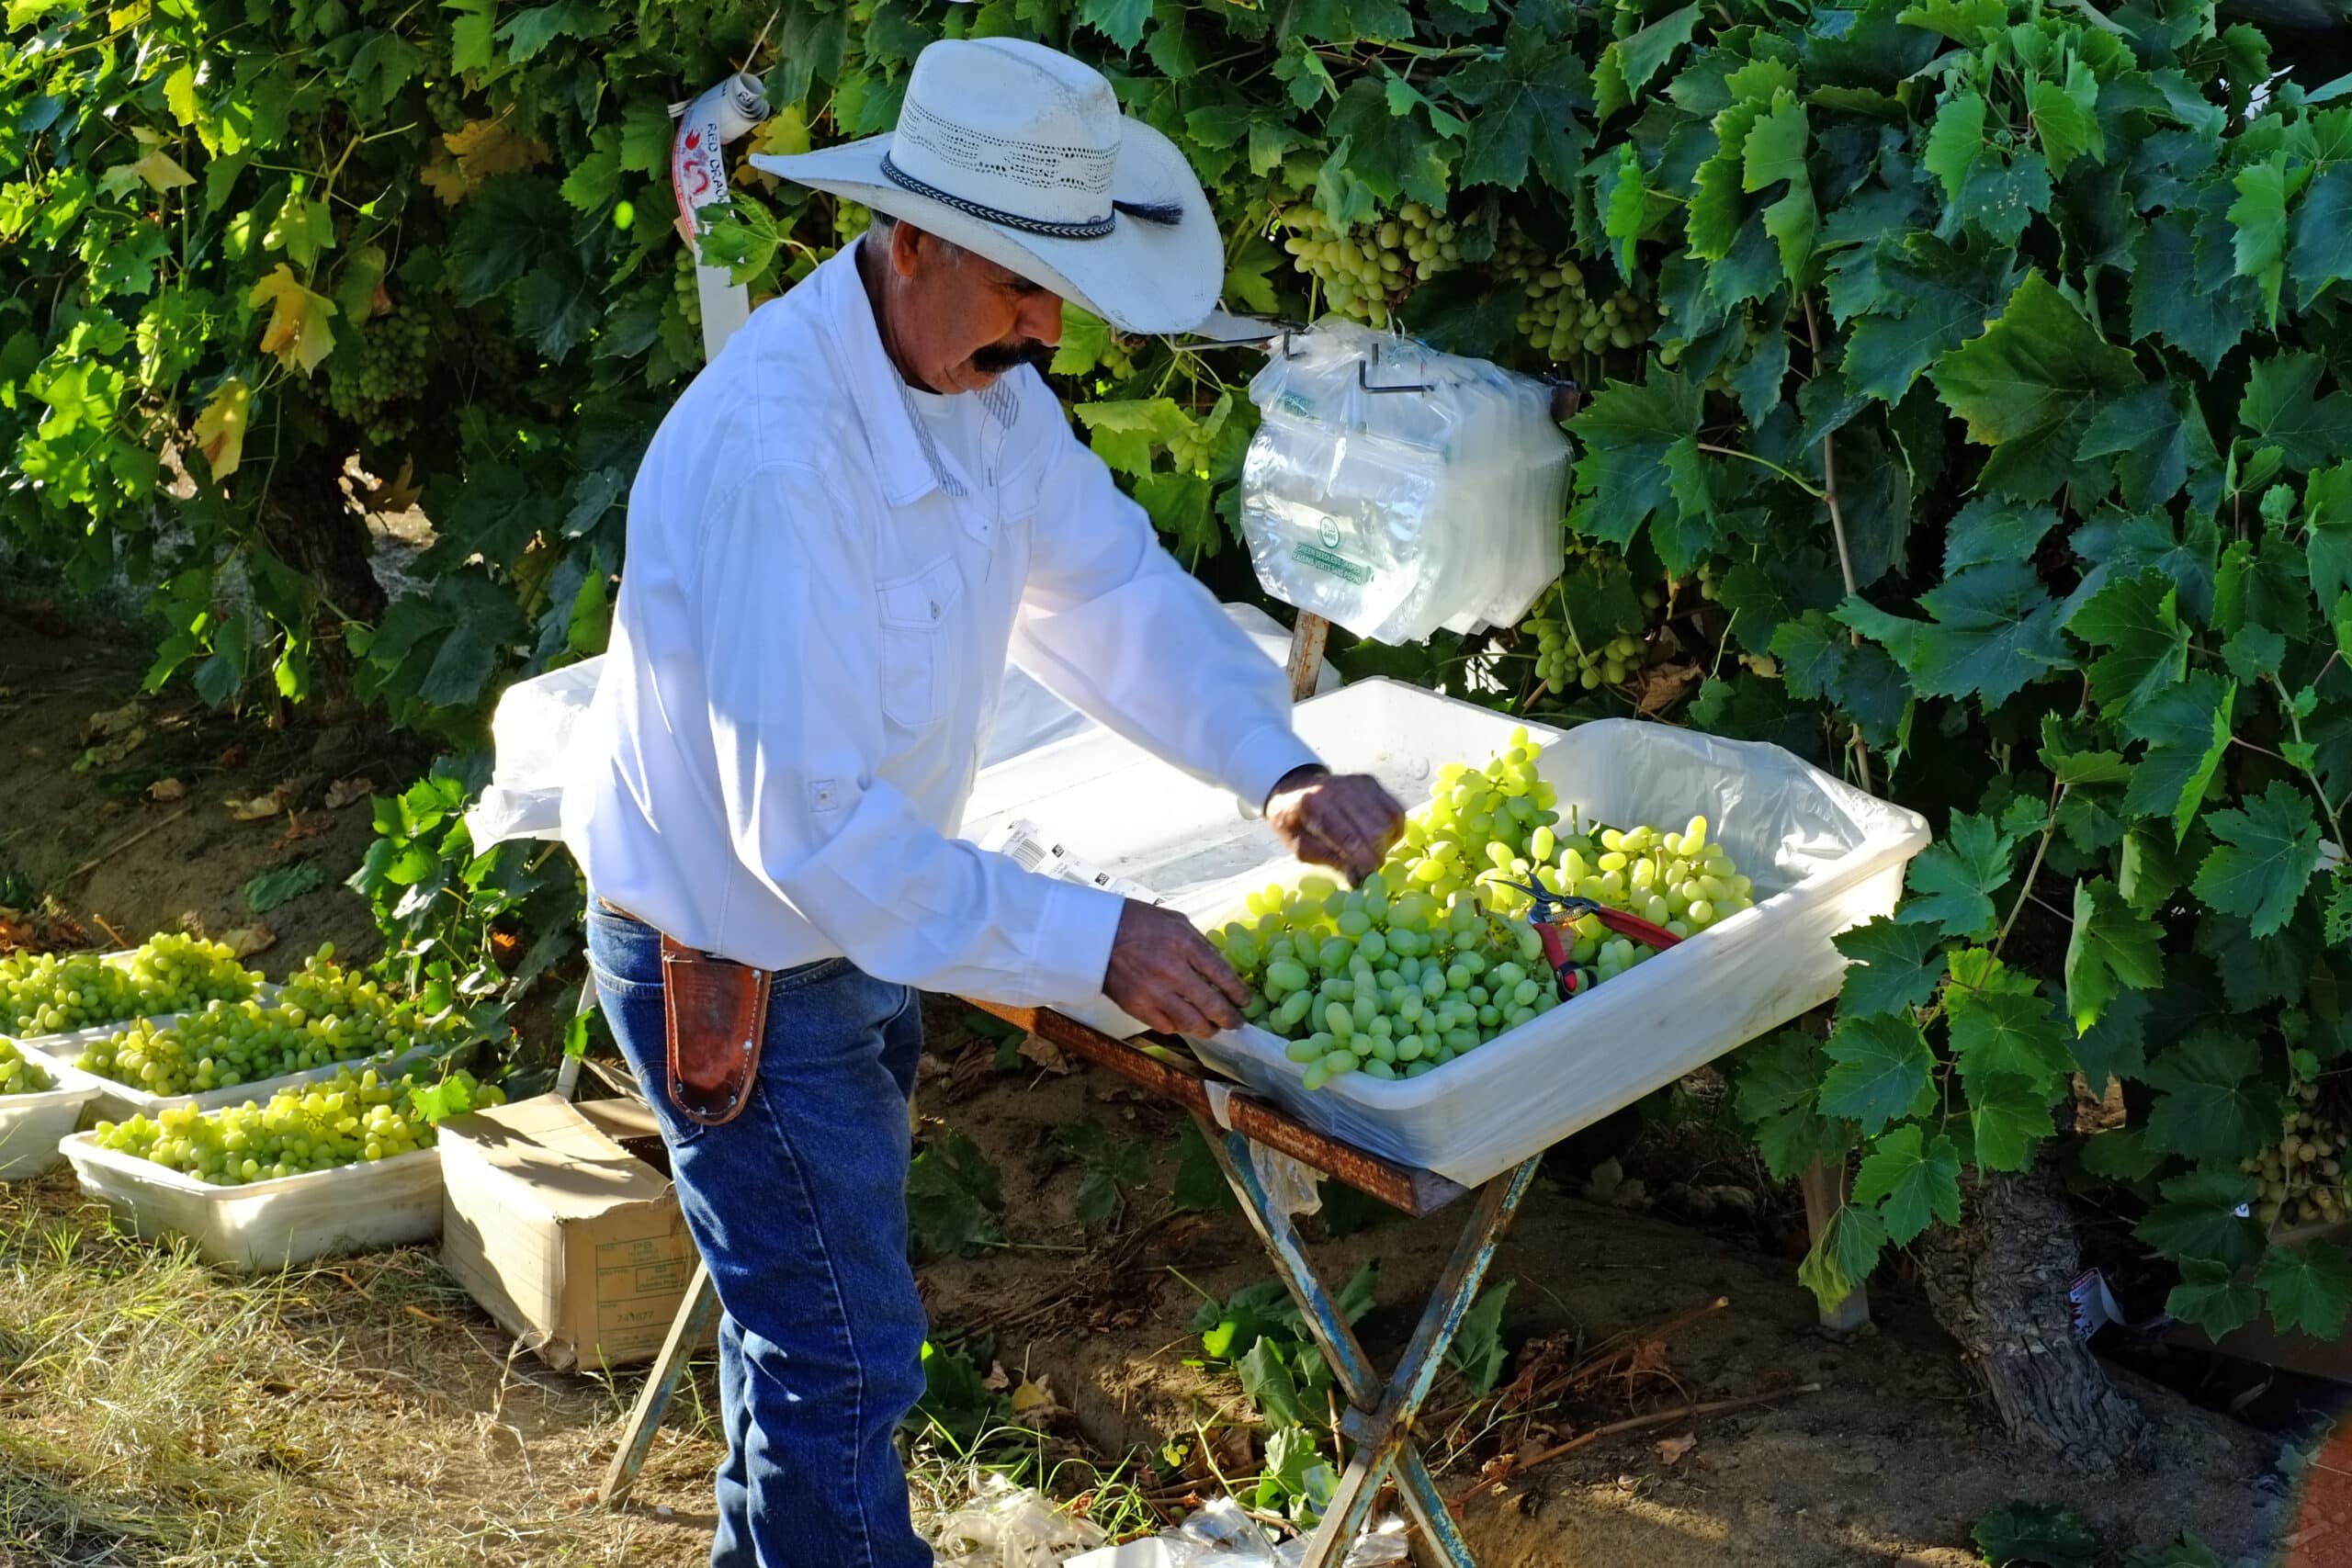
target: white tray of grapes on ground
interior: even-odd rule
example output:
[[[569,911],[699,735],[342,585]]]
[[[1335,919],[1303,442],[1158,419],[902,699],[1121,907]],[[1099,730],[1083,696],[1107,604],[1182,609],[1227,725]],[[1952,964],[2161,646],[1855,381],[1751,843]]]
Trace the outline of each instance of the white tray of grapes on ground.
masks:
[[[436,1125],[447,1115],[503,1102],[503,1095],[460,1071],[435,1083],[423,1073],[396,1077],[344,1066],[327,1079],[281,1089],[267,1100],[206,1111],[185,1102],[67,1137],[60,1146],[85,1192],[101,1201],[142,1238],[184,1235],[205,1260],[241,1269],[274,1269],[322,1258],[431,1240],[440,1233],[444,1198]]]
[[[0,959],[0,1034],[46,1056],[71,1058],[92,1032],[111,1030],[138,1020],[168,1021],[213,1002],[270,997],[277,988],[240,964],[228,945],[178,933],[161,933],[137,948],[107,953],[15,953]]]
[[[207,1110],[266,1100],[282,1089],[331,1079],[347,1065],[363,1062],[391,1076],[419,1065],[458,1043],[458,1037],[423,1020],[415,1004],[395,998],[376,983],[334,964],[332,946],[325,946],[282,985],[263,985],[243,999],[211,1001],[199,1010],[79,1030],[21,1043],[46,1062],[78,1070],[98,1086],[84,1119],[154,1116],[168,1106],[186,1104]]]
[[[1597,720],[1563,732],[1387,680],[1366,680],[1298,706],[1298,731],[1336,770],[1374,773],[1414,809],[1414,833],[1366,887],[1348,894],[1283,852],[1263,822],[1238,817],[1229,795],[1127,749],[1088,748],[1074,776],[1057,776],[1053,746],[984,773],[963,832],[973,840],[1015,817],[1039,823],[1075,856],[1148,888],[1222,940],[1260,994],[1254,1021],[1195,1045],[1205,1063],[1354,1146],[1474,1184],[1835,996],[1847,965],[1830,938],[1895,906],[1906,863],[1929,842],[1924,818],[1845,784],[1781,749],[1629,720]],[[1488,873],[1594,897],[1689,936],[1663,952],[1582,926],[1575,954],[1601,983],[1557,1004],[1521,897],[1496,890]],[[1104,999],[1064,1010],[1122,1035],[1140,1028]],[[1222,933],[1248,926],[1246,945]]]
[[[23,1051],[12,1041],[0,1036],[0,1181],[19,1180],[41,1175],[60,1163],[59,1142],[74,1131],[83,1109],[98,1094],[98,1084],[85,1075]]]

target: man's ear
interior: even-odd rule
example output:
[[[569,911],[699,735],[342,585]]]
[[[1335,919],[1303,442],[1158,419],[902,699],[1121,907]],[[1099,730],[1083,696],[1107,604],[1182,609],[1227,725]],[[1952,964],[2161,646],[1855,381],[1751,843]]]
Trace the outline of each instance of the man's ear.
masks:
[[[917,271],[922,243],[932,238],[913,224],[902,220],[892,225],[890,254],[892,270],[902,278],[911,278]]]

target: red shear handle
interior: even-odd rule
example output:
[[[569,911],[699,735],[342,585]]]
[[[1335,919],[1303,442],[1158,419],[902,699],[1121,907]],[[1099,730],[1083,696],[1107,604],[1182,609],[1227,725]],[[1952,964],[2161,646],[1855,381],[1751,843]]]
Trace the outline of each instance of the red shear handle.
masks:
[[[1660,926],[1624,911],[1602,906],[1591,912],[1609,930],[1657,949],[1668,948],[1684,940]]]

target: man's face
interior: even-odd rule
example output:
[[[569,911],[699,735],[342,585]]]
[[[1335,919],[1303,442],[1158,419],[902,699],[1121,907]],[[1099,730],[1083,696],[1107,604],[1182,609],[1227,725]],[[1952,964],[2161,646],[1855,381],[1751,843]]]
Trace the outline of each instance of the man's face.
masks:
[[[903,368],[933,392],[950,393],[982,390],[1023,362],[1045,368],[1061,334],[1062,302],[1057,296],[996,264],[944,242],[902,221],[890,229],[888,288],[889,320],[885,331]]]

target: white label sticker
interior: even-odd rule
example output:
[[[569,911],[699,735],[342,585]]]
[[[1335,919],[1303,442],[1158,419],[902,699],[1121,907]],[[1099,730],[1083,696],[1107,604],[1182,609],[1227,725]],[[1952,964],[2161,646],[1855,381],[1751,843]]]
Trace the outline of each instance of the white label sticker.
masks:
[[[1025,819],[1014,819],[991,831],[979,842],[980,849],[1005,854],[1023,869],[1059,880],[1092,886],[1149,905],[1161,905],[1165,900],[1141,885],[1099,868],[1076,857],[1035,824]]]

